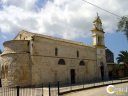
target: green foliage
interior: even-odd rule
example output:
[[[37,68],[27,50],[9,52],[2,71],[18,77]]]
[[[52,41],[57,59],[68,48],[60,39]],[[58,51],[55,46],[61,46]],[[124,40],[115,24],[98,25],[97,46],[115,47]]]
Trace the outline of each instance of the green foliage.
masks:
[[[119,21],[117,27],[118,27],[117,31],[124,32],[125,36],[126,35],[128,41],[128,16],[123,16]]]
[[[117,58],[116,58],[118,63],[124,62],[122,63],[127,64],[128,64],[128,51],[120,51],[120,55],[119,53]]]

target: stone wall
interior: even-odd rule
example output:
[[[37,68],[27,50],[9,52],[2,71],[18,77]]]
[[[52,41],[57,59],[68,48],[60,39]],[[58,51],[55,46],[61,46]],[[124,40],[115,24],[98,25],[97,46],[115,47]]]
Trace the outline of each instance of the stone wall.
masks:
[[[58,50],[58,54],[57,57],[64,57],[71,58],[86,59],[91,59],[96,60],[96,49],[90,46],[88,46],[81,44],[82,45],[73,43],[56,40],[55,40],[47,38],[44,38],[36,36],[34,37],[33,38],[34,41],[31,42],[33,42],[32,45],[32,55],[36,55],[51,56],[55,56],[55,48],[59,49]],[[77,51],[79,51],[79,57],[77,57]]]
[[[47,37],[43,37],[34,35],[32,37],[28,35],[29,39],[25,39],[28,37],[24,35],[27,33],[21,35],[21,36],[16,37],[15,40],[5,42],[4,45],[5,49],[1,56],[2,58],[2,85],[5,86],[14,86],[18,85],[22,86],[29,85],[46,84],[50,82],[53,83],[60,81],[66,83],[71,83],[71,75],[70,73],[71,69],[75,69],[75,79],[76,83],[81,83],[96,79],[96,78],[100,78],[99,76],[97,63],[96,48],[90,47],[92,46],[87,46],[81,43],[71,42],[73,41],[63,40],[59,39],[59,40]],[[60,58],[64,60],[65,64],[59,64],[59,63]],[[83,63],[84,61],[84,65],[80,65],[81,60]]]
[[[70,79],[70,71],[71,69],[75,69],[76,76],[76,83],[80,83],[84,81],[83,80],[87,81],[93,79],[97,77],[96,72],[97,72],[96,59],[96,49],[95,49],[92,47],[81,45],[81,46],[76,44],[59,41],[53,40],[47,38],[37,37],[33,37],[33,41],[31,41],[32,46],[31,44],[32,49],[31,53],[32,65],[32,83],[35,84],[44,83],[61,81],[67,83],[71,82]],[[65,61],[65,65],[59,65],[58,62],[60,59],[64,59]],[[85,63],[86,64],[82,66],[78,64],[83,60]],[[57,48],[58,49],[57,56],[55,54],[55,48]],[[77,51],[79,51],[79,55],[77,58]]]

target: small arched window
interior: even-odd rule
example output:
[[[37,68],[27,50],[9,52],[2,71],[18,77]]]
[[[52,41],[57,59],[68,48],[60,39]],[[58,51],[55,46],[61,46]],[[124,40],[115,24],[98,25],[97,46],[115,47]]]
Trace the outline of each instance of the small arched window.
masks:
[[[5,78],[7,78],[8,74],[8,67],[9,66],[5,65]]]
[[[98,37],[98,44],[101,45],[102,43],[102,37]]]
[[[21,33],[19,36],[21,40]]]
[[[77,49],[77,59],[79,56],[79,51]]]
[[[64,59],[60,59],[58,62],[59,65],[65,65],[65,60]]]
[[[55,56],[58,56],[58,48],[55,48]]]
[[[2,75],[2,79],[6,78],[5,77],[5,69],[3,65],[2,67],[1,73]]]
[[[84,66],[85,64],[86,63],[82,60],[83,61],[80,61],[79,65]]]
[[[5,72],[9,71],[8,70],[8,66],[6,64],[5,66]]]

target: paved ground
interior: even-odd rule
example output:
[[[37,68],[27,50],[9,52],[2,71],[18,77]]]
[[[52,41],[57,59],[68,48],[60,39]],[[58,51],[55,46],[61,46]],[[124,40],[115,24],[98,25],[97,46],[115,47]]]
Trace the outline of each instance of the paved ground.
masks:
[[[108,94],[106,91],[106,87],[100,87],[102,88],[97,88],[93,89],[76,92],[65,95],[62,96],[128,96],[128,93],[127,95],[121,92],[119,94],[119,92],[112,95]],[[64,87],[60,87],[60,93],[61,93],[74,90],[79,89],[81,89],[91,87],[102,85],[106,84],[119,83],[128,81],[128,80],[113,80],[115,81],[111,81],[101,82],[88,84],[80,85],[75,85]],[[42,96],[43,93],[43,96],[49,96],[49,92],[48,88],[43,87],[45,88],[41,89],[43,88],[20,88],[19,92],[20,94],[20,96]],[[16,95],[17,91],[16,88],[0,88],[0,96],[18,96]],[[54,88],[53,86],[51,89],[51,96],[58,96],[57,93],[58,95],[57,87]],[[116,87],[121,88],[125,88],[125,90],[127,86],[128,87],[128,83],[124,83],[116,85],[115,84],[115,89]],[[128,90],[128,89],[127,87],[127,92]]]
[[[62,96],[128,96],[128,83],[121,83],[123,84],[118,84],[114,85],[113,91],[114,90],[119,90],[114,92],[116,93],[112,94],[107,93],[106,89],[107,87],[106,86],[104,87],[97,88],[91,89],[80,91],[69,93]],[[124,91],[119,91],[122,90]]]

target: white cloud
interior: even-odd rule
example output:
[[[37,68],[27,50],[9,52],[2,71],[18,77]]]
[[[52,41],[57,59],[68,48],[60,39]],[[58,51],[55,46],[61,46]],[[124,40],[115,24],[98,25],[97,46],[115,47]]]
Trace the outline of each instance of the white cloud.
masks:
[[[44,7],[40,8],[37,8],[37,7],[36,3],[40,1],[41,0],[2,0],[3,9],[0,9],[0,28],[2,32],[6,32],[10,33],[17,32],[22,29],[30,31],[37,33],[47,34],[49,35],[56,36],[68,39],[72,39],[77,38],[84,37],[88,36],[91,32],[90,31],[92,27],[92,22],[98,11],[100,16],[103,22],[103,26],[106,32],[114,32],[116,29],[116,25],[118,20],[117,17],[113,16],[110,14],[100,10],[98,8],[94,7],[93,6],[83,2],[82,0],[73,0],[75,1],[69,0],[49,0]],[[127,7],[127,0],[120,1],[118,0],[88,0],[88,1],[93,3],[119,15],[126,15],[128,14]],[[40,11],[37,11],[37,9],[40,9]]]
[[[34,9],[35,5],[35,4],[37,0],[1,0],[1,2],[2,2],[4,6],[11,6],[9,5],[14,6],[16,6],[22,8],[26,10],[30,10]]]
[[[7,33],[11,32],[10,33],[18,31],[21,29],[26,29],[32,31],[30,30],[34,30],[37,23],[36,20],[36,14],[30,11],[25,11],[25,10],[15,6],[8,6],[10,7],[5,7],[4,10],[0,11],[0,23],[1,21],[0,26],[0,28],[2,32],[9,32]]]

